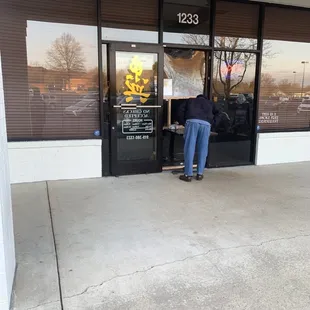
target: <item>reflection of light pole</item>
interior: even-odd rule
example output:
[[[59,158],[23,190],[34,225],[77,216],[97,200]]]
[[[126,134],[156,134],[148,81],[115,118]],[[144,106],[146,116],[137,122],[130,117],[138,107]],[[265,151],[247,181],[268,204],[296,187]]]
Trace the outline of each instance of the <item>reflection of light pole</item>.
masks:
[[[298,72],[294,71],[293,70],[294,78],[294,85],[296,82],[296,73]]]
[[[305,70],[306,64],[310,63],[307,61],[302,61],[301,63],[304,65],[303,72],[302,87],[301,97],[302,95],[303,97],[304,84],[305,74]]]
[[[296,82],[296,73],[298,72],[294,71],[293,70],[294,77],[293,81],[294,79],[294,81],[292,89],[292,94],[294,98],[295,96],[296,87],[295,89]]]

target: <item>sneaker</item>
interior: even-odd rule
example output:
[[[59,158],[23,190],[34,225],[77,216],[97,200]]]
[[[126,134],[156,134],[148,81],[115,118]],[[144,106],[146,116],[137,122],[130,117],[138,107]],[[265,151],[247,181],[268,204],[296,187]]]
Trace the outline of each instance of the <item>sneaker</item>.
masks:
[[[196,179],[196,180],[201,181],[203,180],[203,175],[197,174]]]
[[[184,175],[182,175],[178,178],[181,180],[187,182],[191,182],[192,181],[192,177],[190,176]]]

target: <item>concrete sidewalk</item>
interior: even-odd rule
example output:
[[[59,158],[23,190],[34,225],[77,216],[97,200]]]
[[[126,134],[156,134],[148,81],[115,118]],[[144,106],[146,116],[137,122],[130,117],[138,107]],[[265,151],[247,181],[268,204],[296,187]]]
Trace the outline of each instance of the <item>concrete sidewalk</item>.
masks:
[[[65,181],[17,185],[13,186],[13,208],[15,220],[16,247],[18,264],[13,309],[20,310],[34,309],[39,310],[74,309],[93,310],[128,309],[140,310],[195,309],[259,310],[274,309],[310,309],[310,189],[310,163],[265,167],[249,167],[209,170],[203,182],[182,183],[171,173],[85,180]]]

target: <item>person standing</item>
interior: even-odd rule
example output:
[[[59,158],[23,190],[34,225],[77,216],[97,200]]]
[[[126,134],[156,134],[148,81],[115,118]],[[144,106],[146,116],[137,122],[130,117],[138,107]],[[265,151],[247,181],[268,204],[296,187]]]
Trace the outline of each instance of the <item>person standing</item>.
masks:
[[[205,168],[208,151],[209,139],[211,131],[211,125],[214,118],[219,112],[214,103],[205,96],[203,95],[199,95],[195,98],[188,99],[179,109],[179,123],[185,126],[184,137],[185,142],[184,147],[184,156],[185,160],[184,175],[180,175],[180,180],[187,182],[191,182],[193,175],[193,164],[196,147],[197,146],[198,163],[196,179],[200,181],[203,179],[203,173]]]

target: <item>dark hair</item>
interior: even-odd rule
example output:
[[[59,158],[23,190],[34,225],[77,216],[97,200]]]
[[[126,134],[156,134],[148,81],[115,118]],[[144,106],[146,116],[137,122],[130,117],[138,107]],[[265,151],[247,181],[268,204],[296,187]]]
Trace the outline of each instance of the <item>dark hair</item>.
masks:
[[[209,99],[206,97],[208,96],[202,95],[204,94],[200,94],[196,97],[199,98]]]

